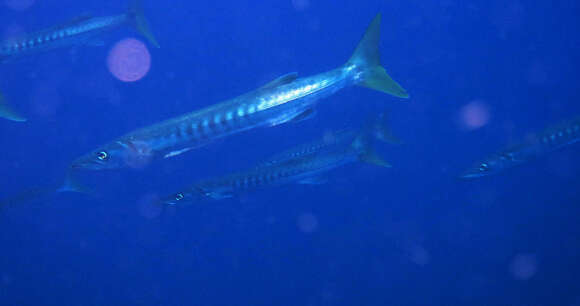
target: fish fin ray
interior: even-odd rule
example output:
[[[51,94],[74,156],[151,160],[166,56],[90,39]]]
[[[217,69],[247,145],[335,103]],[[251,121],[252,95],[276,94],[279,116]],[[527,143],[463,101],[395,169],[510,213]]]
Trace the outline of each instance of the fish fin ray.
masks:
[[[401,98],[408,98],[410,94],[388,75],[386,71],[381,65],[379,48],[380,32],[381,15],[379,12],[373,20],[346,65],[353,65],[363,70],[362,80],[359,85],[389,94]]]
[[[129,7],[128,12],[128,16],[133,19],[134,24],[139,33],[145,37],[154,47],[159,48],[160,46],[157,40],[150,29],[149,23],[145,17],[144,12],[142,5],[142,0],[132,0]]]
[[[6,100],[2,94],[1,92],[0,95],[0,118],[5,118],[5,119],[17,122],[24,122],[28,120],[22,116],[17,112],[9,105],[7,104]]]

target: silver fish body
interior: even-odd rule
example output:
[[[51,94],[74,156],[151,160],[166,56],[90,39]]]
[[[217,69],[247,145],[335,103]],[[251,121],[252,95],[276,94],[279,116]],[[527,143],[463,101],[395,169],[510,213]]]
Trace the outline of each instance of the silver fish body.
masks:
[[[297,182],[304,179],[311,178],[344,165],[358,161],[361,153],[358,149],[353,146],[343,146],[342,148],[326,152],[322,152],[306,155],[299,158],[291,159],[278,163],[265,166],[257,167],[244,171],[234,173],[220,177],[204,180],[185,188],[179,192],[165,198],[161,202],[166,205],[189,204],[206,199],[212,199],[217,200],[232,197],[241,193],[271,186],[277,186]]]
[[[378,34],[380,22],[380,14],[373,21],[351,59],[343,66],[311,77],[297,78],[295,74],[287,74],[255,90],[224,102],[143,128],[127,134],[79,158],[72,163],[72,167],[93,170],[118,168],[130,165],[135,161],[173,157],[203,145],[212,140],[259,127],[272,126],[295,120],[299,121],[312,112],[315,105],[320,99],[327,97],[348,86],[360,85],[386,92],[399,97],[408,97],[406,91],[390,78],[379,64],[378,55]]]
[[[386,142],[385,138],[380,135],[380,131],[388,130],[381,121],[383,117],[379,115],[377,120],[370,126],[372,130],[366,127],[358,130],[348,129],[338,131],[332,136],[326,136],[319,140],[304,143],[274,155],[254,167],[222,176],[199,181],[165,198],[161,202],[167,205],[185,204],[192,203],[206,199],[219,199],[231,197],[247,191],[278,185],[282,185],[291,183],[318,184],[322,182],[321,175],[331,170],[347,164],[359,161],[383,167],[391,167],[388,163],[375,153],[372,143],[376,140]],[[329,137],[334,137],[330,142]]]
[[[483,177],[498,173],[518,165],[523,164],[557,150],[568,146],[580,141],[580,117],[573,120],[564,122],[554,127],[549,128],[537,134],[530,137],[525,141],[493,154],[483,160],[465,172],[461,177],[467,179]]]
[[[126,13],[121,15],[104,17],[84,18],[62,26],[58,26],[51,29],[29,34],[16,38],[7,40],[0,43],[0,60],[4,61],[15,58],[60,48],[84,44],[88,43],[94,38],[105,32],[110,31],[127,23],[129,19]]]
[[[148,39],[153,46],[160,47],[150,30],[147,22],[144,16],[141,4],[141,0],[131,0],[129,10],[123,14],[109,16],[95,17],[86,16],[77,18],[63,24],[33,33],[27,34],[0,42],[0,62],[5,62],[13,59],[44,52],[50,50],[94,43],[100,45],[100,41],[94,40],[103,34],[128,24],[136,27],[138,31]]]

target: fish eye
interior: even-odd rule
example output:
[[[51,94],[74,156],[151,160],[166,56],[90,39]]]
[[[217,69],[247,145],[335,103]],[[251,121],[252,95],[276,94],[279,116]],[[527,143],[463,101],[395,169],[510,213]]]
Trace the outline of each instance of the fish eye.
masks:
[[[105,161],[109,159],[109,156],[107,152],[103,151],[97,153],[97,158],[101,161]]]
[[[184,198],[184,194],[182,193],[177,193],[175,196],[175,200],[178,201],[182,200]]]
[[[486,163],[482,163],[479,168],[480,171],[483,172],[489,170],[489,165]]]

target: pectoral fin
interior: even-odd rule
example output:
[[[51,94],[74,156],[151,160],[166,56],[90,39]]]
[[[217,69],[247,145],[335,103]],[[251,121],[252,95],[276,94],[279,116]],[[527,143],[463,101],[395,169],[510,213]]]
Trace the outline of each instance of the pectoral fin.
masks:
[[[184,153],[189,151],[193,149],[193,147],[188,147],[183,149],[172,151],[164,155],[163,159],[173,157]]]
[[[310,108],[298,113],[286,114],[277,118],[273,119],[269,125],[274,126],[289,122],[295,123],[299,122],[313,118],[316,114],[316,112],[314,109]]]
[[[307,109],[307,110],[299,114],[290,120],[289,122],[296,123],[306,120],[314,118],[316,115],[316,110],[311,108],[312,109]]]

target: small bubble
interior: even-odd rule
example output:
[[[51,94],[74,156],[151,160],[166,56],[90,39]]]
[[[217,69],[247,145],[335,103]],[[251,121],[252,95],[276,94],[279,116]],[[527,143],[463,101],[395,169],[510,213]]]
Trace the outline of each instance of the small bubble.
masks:
[[[531,254],[517,254],[513,259],[510,265],[510,271],[513,277],[517,280],[528,280],[536,274],[537,270],[537,260],[535,255]]]
[[[459,122],[462,127],[468,130],[478,129],[484,126],[489,122],[490,116],[489,109],[487,105],[483,102],[478,100],[473,100],[475,101],[470,102],[461,108],[459,116]]]
[[[423,247],[419,245],[415,245],[410,248],[410,253],[411,261],[416,264],[420,266],[424,266],[428,264],[430,261],[430,255],[428,251]]]
[[[317,230],[318,225],[318,221],[316,217],[313,214],[309,213],[305,213],[301,215],[300,215],[297,220],[297,226],[299,230],[305,233],[311,233]]]
[[[293,7],[297,10],[300,11],[306,10],[310,5],[310,1],[308,0],[292,0]]]
[[[139,199],[138,204],[139,213],[143,217],[147,219],[154,219],[160,216],[163,208],[161,205],[158,205],[159,197],[155,194],[146,194]]]
[[[18,11],[23,11],[28,9],[34,5],[35,1],[36,0],[5,0],[4,3],[7,7],[13,10]]]
[[[2,285],[6,286],[12,284],[12,277],[9,275],[5,273],[3,273],[1,277],[1,281]]]

